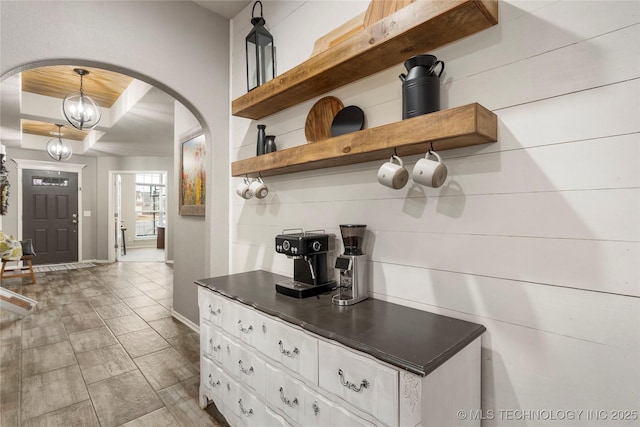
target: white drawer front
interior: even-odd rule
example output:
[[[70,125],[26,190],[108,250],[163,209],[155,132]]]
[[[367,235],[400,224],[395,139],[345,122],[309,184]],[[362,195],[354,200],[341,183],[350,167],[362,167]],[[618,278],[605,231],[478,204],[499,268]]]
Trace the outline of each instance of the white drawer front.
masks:
[[[198,299],[199,303],[200,317],[205,320],[220,327],[224,324],[224,318],[228,316],[228,302],[225,298],[214,293],[202,287],[198,287],[199,295]]]
[[[375,425],[351,413],[344,409],[338,408],[340,407],[335,407],[335,417],[334,424],[331,424],[337,427],[373,427]]]
[[[222,370],[209,360],[205,358],[206,359],[202,359],[201,368],[201,383],[205,385],[210,391],[215,401],[223,401],[224,397],[223,390],[227,381],[227,377]]]
[[[320,387],[352,404],[356,407],[372,415],[387,425],[394,426],[398,425],[398,407],[399,403],[398,390],[398,372],[372,360],[343,349],[335,345],[320,340],[319,345],[319,383]]]
[[[225,329],[232,335],[238,338],[244,342],[262,351],[264,347],[264,343],[266,334],[266,317],[258,313],[254,310],[237,303],[230,304],[231,310],[229,318],[229,322],[225,325]]]
[[[238,410],[238,416],[243,424],[249,427],[264,427],[267,421],[266,405],[249,391],[241,387],[238,400],[236,403]]]
[[[317,427],[334,426],[335,424],[337,407],[336,404],[330,401],[323,396],[303,386],[303,412],[300,424],[306,427]]]
[[[318,340],[308,335],[303,332],[292,328],[277,321],[272,321],[269,325],[267,336],[267,354],[273,359],[277,361],[289,369],[299,374],[314,385],[318,385]]]
[[[267,407],[266,412],[266,418],[265,427],[292,427],[289,423],[285,421],[283,417],[273,412]]]
[[[222,363],[223,347],[224,344],[222,335],[219,330],[208,324],[202,323],[200,331],[200,346],[203,354],[209,358],[218,362]]]
[[[283,413],[296,422],[302,425],[304,406],[305,408],[303,387],[300,382],[293,379],[282,370],[267,363],[266,369],[267,373],[266,379],[267,383],[266,392],[266,398],[270,407],[279,409]]]
[[[235,370],[234,374],[238,378],[246,385],[255,390],[260,396],[264,396],[265,392],[265,361],[256,355],[254,350],[246,348],[240,347],[238,352],[236,354]]]

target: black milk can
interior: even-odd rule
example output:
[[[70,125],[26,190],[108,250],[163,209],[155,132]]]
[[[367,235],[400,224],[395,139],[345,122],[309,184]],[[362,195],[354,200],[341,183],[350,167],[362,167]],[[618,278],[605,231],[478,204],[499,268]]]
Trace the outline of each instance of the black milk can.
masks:
[[[404,65],[407,70],[407,74],[401,74],[399,77],[402,82],[402,102],[403,110],[402,119],[410,118],[440,110],[440,77],[443,73],[445,64],[433,55],[425,54],[415,56],[405,61]],[[440,66],[439,72],[435,71]]]

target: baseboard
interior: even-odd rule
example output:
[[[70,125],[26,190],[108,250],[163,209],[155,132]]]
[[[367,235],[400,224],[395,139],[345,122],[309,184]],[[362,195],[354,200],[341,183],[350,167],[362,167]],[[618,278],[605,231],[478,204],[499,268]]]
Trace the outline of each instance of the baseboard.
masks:
[[[179,313],[174,310],[172,310],[172,317],[184,324],[195,332],[199,334],[200,332],[199,325],[197,325]]]

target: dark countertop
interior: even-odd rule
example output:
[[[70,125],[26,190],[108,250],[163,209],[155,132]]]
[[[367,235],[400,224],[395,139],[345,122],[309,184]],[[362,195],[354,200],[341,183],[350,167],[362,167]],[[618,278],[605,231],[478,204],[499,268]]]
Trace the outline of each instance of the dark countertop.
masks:
[[[275,290],[275,283],[291,278],[260,270],[224,276],[197,280],[196,284],[255,308],[260,311],[299,326],[308,331],[368,354],[382,361],[419,375],[426,376],[487,330],[484,326],[371,298],[351,306],[338,306],[331,303],[331,294],[299,299],[279,294]]]

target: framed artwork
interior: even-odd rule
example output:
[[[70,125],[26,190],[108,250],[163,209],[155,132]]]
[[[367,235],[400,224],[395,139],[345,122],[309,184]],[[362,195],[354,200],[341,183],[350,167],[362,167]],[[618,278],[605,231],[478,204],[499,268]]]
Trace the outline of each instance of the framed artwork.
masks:
[[[206,171],[205,162],[206,157],[205,148],[205,139],[203,134],[188,138],[182,142],[181,153],[181,172],[180,183],[179,214],[187,216],[205,216]]]

